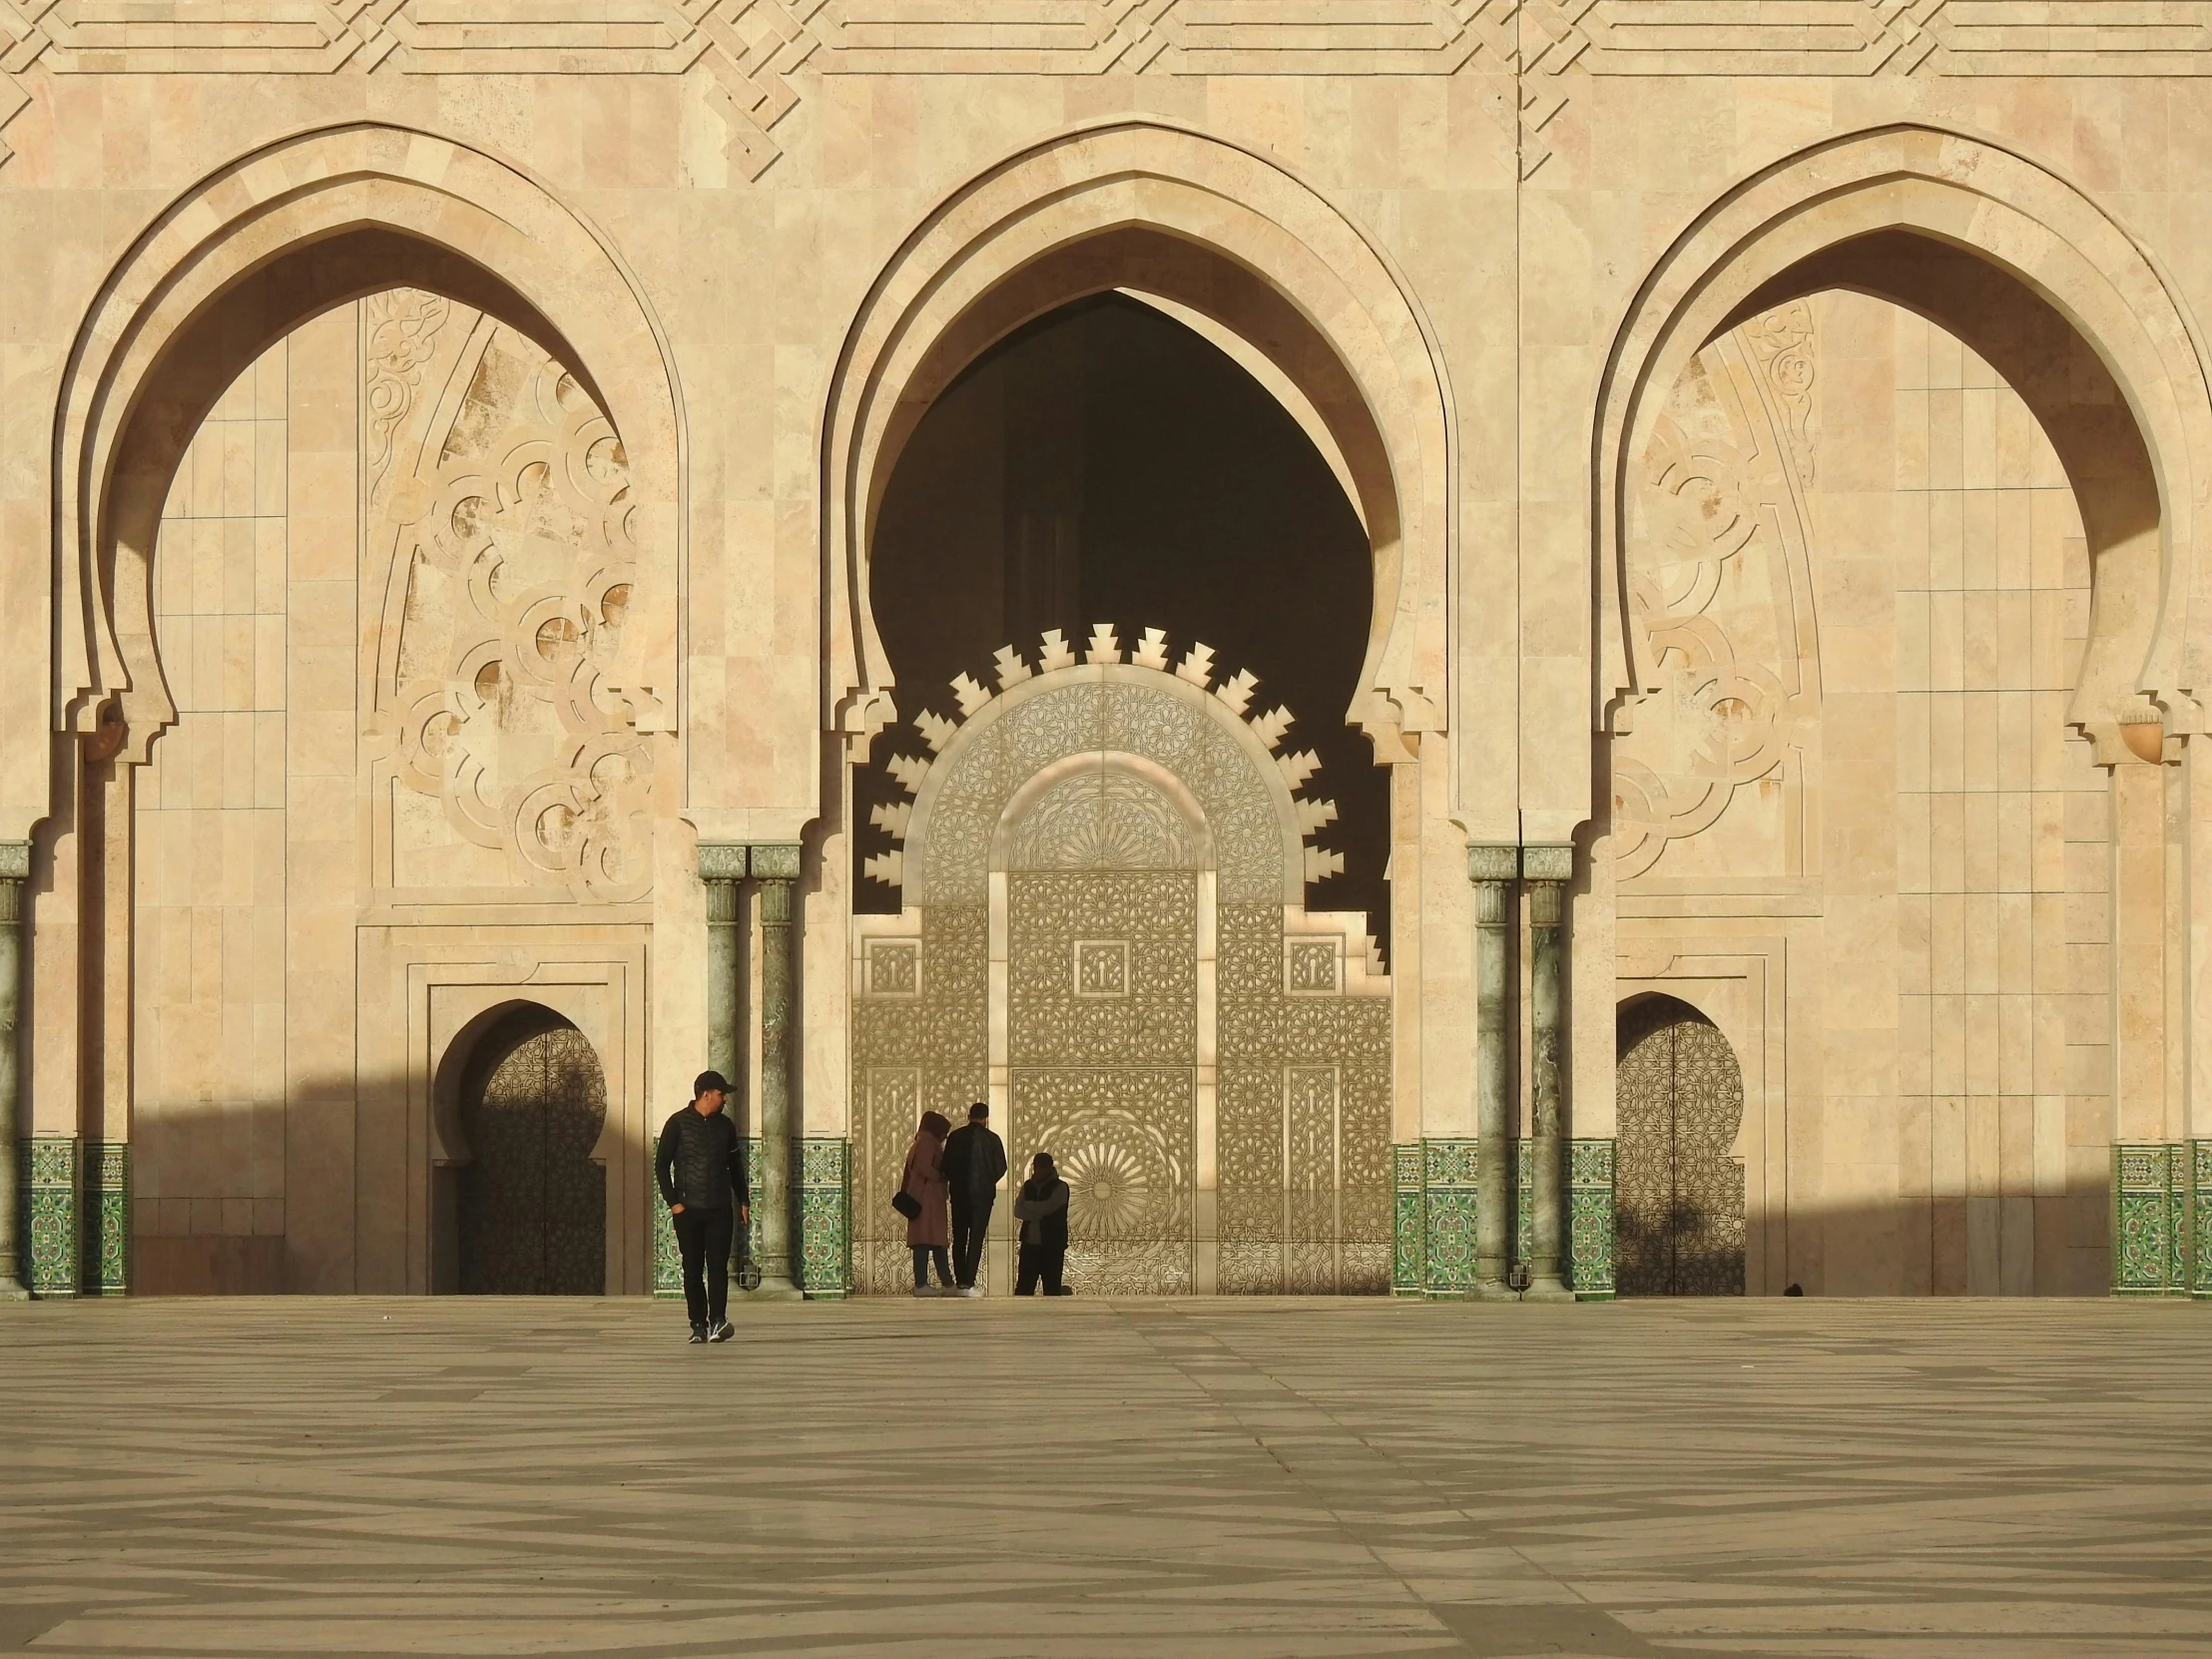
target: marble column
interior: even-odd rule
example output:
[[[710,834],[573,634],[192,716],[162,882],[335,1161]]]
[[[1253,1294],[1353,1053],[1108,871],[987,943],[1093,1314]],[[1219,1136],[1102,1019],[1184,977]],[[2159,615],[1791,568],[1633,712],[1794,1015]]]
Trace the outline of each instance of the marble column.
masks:
[[[760,1252],[761,1286],[752,1294],[755,1299],[790,1300],[804,1295],[793,1278],[792,1163],[795,1127],[792,1114],[799,1060],[793,1018],[798,979],[795,956],[800,930],[793,925],[798,918],[801,847],[796,843],[755,843],[750,847],[749,868],[759,890],[762,943],[762,978],[760,1002],[761,1078],[758,1124],[762,1144]]]
[[[701,842],[698,849],[699,872],[706,889],[707,951],[707,1036],[706,1067],[720,1072],[735,1085],[744,1075],[745,1054],[741,1036],[743,942],[740,927],[740,887],[748,872],[747,844],[740,842]],[[745,1241],[742,1234],[733,1234],[731,1270],[734,1278],[742,1263]],[[736,1112],[738,1103],[733,1098],[725,1110]]]
[[[1530,844],[1521,848],[1521,872],[1528,889],[1531,930],[1531,1136],[1527,1151],[1531,1166],[1532,1205],[1529,1280],[1524,1301],[1573,1301],[1561,1273],[1564,1202],[1562,1120],[1562,1035],[1564,1024],[1561,988],[1562,954],[1565,947],[1565,887],[1572,873],[1573,847],[1568,844]]]
[[[1519,861],[1518,843],[1470,843],[1467,848],[1469,877],[1474,882],[1476,924],[1474,972],[1476,1006],[1475,1099],[1476,1163],[1476,1264],[1473,1294],[1481,1300],[1511,1300],[1514,1296],[1507,1283],[1511,1229],[1511,1135],[1507,976],[1511,898]]]
[[[6,1174],[0,1181],[0,1301],[24,1300],[28,1296],[24,1225],[23,1145],[26,1139],[21,1106],[21,1021],[25,923],[27,919],[30,848],[28,841],[0,841],[0,1167]]]

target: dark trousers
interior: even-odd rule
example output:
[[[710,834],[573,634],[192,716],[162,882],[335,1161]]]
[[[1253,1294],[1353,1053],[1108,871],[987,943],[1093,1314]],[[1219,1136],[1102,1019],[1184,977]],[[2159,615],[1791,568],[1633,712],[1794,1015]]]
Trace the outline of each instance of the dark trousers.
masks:
[[[933,1258],[940,1286],[950,1287],[954,1284],[945,1248],[932,1246],[911,1246],[913,1266],[913,1282],[917,1290],[925,1286],[928,1278],[928,1265]]]
[[[726,1318],[729,1269],[735,1230],[735,1207],[727,1205],[705,1209],[688,1208],[671,1218],[681,1254],[686,1300],[691,1324],[698,1326],[721,1322]]]
[[[957,1284],[963,1288],[975,1285],[995,1195],[987,1194],[980,1198],[953,1204],[951,1210],[952,1258]]]
[[[1022,1243],[1019,1249],[1018,1275],[1015,1296],[1034,1295],[1041,1278],[1045,1296],[1060,1295],[1066,1247]]]

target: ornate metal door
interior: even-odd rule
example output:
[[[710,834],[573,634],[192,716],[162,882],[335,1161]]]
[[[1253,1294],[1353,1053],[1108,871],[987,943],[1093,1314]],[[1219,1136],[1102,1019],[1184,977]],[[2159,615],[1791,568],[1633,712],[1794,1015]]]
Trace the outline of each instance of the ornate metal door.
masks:
[[[1070,1189],[1068,1281],[1095,1294],[1188,1294],[1195,1288],[1195,1234],[1199,872],[1160,865],[1194,860],[1187,827],[1166,801],[1137,780],[1102,771],[1082,774],[1046,795],[1017,830],[1007,881],[1008,1059],[1011,1099],[1009,1152],[1022,1176],[1034,1151],[1050,1151]]]
[[[1741,1127],[1745,1098],[1740,1067],[1727,1041],[1707,1019],[1676,999],[1661,997],[1634,1005],[1620,1020],[1616,1094],[1618,1113],[1616,1175],[1617,1283],[1620,1295],[1740,1295],[1744,1294],[1745,1194],[1743,1167],[1729,1155]]]
[[[605,1172],[590,1156],[603,1128],[606,1108],[605,1076],[592,1046],[575,1028],[565,1025],[504,1039],[494,1031],[495,1054],[475,1068],[461,1104],[461,1123],[473,1157],[459,1181],[459,1285],[463,1294],[524,1295],[601,1295],[605,1284]]]

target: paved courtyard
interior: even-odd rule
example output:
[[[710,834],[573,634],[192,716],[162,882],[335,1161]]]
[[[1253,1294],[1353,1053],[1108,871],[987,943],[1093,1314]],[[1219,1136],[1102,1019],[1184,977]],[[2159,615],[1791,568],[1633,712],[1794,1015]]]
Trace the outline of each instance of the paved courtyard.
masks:
[[[2212,1643],[2212,1309],[2185,1305],[1794,1302],[1498,1308],[1382,1302],[873,1303],[747,1310],[731,1347],[685,1347],[680,1308],[636,1302],[277,1301],[101,1303],[0,1308],[0,1650],[55,1655],[865,1655],[1099,1659],[1377,1655],[2206,1655]]]

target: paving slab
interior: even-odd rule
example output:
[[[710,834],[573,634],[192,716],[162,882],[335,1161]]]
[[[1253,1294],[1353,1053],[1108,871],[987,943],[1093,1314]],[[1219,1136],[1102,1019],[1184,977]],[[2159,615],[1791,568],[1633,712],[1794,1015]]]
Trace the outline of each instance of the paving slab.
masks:
[[[2175,1303],[1727,1301],[1546,1307],[1320,1299],[1117,1302],[876,1302],[744,1308],[731,1345],[687,1346],[681,1308],[632,1300],[133,1300],[0,1307],[0,1651],[120,1659],[377,1655],[892,1655],[907,1659],[1342,1659],[1357,1656],[2147,1656],[2212,1653],[2212,1307]]]

